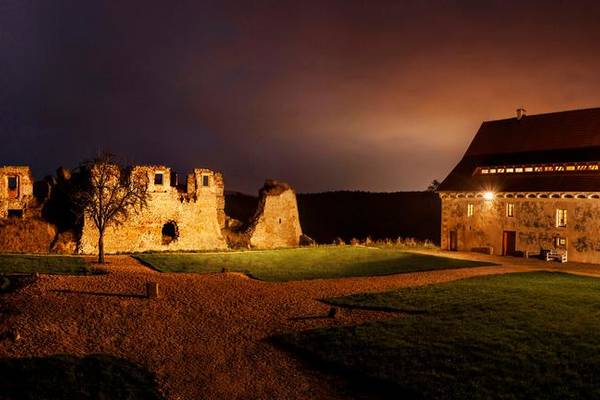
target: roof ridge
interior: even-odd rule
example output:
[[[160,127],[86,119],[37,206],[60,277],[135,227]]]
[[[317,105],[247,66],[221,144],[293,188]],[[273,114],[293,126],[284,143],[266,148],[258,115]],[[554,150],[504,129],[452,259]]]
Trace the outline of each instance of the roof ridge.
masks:
[[[523,117],[528,119],[538,117],[542,117],[557,114],[564,114],[597,110],[595,111],[600,111],[600,107],[590,107],[586,108],[574,109],[548,112],[536,114],[527,114]],[[516,119],[516,117],[507,118],[488,120],[484,120],[482,124],[493,122],[498,122],[512,120]]]

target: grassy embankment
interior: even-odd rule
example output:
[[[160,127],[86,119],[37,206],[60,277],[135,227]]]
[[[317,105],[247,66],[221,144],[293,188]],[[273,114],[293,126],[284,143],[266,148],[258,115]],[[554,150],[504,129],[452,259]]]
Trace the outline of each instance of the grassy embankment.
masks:
[[[354,246],[342,246],[338,247],[321,247],[252,251],[212,253],[172,253],[140,254],[135,257],[160,272],[178,272],[211,273],[224,270],[246,273],[255,278],[268,281],[286,281],[312,279],[385,275],[410,272],[493,265],[489,263],[461,260],[438,256],[426,255],[389,249],[383,249]]]

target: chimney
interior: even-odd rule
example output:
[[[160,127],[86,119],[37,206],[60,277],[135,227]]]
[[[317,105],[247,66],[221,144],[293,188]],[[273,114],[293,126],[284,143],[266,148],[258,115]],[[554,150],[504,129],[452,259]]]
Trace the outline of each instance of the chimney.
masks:
[[[516,116],[517,120],[521,120],[525,115],[526,117],[526,110],[522,107],[517,109],[516,110]]]

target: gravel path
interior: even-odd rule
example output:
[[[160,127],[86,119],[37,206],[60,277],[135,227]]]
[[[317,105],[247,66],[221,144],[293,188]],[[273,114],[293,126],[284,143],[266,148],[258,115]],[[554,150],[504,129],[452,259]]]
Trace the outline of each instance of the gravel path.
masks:
[[[20,291],[2,297],[3,307],[19,311],[4,321],[3,332],[10,327],[18,330],[22,337],[20,341],[0,340],[0,357],[45,356],[60,353],[79,355],[107,353],[136,362],[156,374],[159,386],[168,399],[273,399],[342,398],[335,382],[308,368],[285,352],[271,345],[266,339],[275,334],[328,326],[351,324],[390,317],[389,313],[341,309],[335,319],[322,318],[330,308],[317,299],[369,291],[376,291],[441,282],[483,275],[538,269],[528,265],[509,265],[414,273],[377,277],[303,281],[284,283],[267,283],[253,280],[236,273],[210,274],[206,275],[156,273],[127,256],[108,256],[107,274],[92,276],[41,276],[35,284]],[[143,299],[144,286],[147,281],[159,282],[161,298],[156,300]]]

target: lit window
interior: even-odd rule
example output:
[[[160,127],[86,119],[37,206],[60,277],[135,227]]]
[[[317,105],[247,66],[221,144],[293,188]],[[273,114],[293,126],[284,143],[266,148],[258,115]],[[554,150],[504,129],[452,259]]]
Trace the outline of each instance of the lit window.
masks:
[[[496,169],[490,169],[490,174],[495,174],[497,172]]]
[[[202,186],[206,187],[209,186],[209,176],[207,175],[203,175],[202,178]]]
[[[512,173],[514,172],[514,168],[506,168],[506,173]]]
[[[489,170],[487,169],[482,169],[481,172],[481,174],[488,174],[489,172]]]
[[[564,166],[560,165],[562,166],[556,166],[555,169],[557,171],[563,171],[565,170]]]
[[[515,172],[517,173],[521,173],[523,172],[523,168],[521,167],[517,167],[516,169],[515,167]]]
[[[473,216],[474,212],[474,205],[472,204],[468,204],[467,207],[467,216],[469,217]]]
[[[566,238],[562,237],[555,237],[554,240],[554,246],[557,248],[562,248],[566,247]]]
[[[525,167],[524,170],[526,172],[533,172],[533,168],[531,167]]]
[[[567,225],[567,210],[565,209],[557,209],[556,212],[556,227],[566,227]]]
[[[508,203],[506,206],[506,213],[507,217],[514,217],[514,203]]]
[[[497,171],[497,173],[504,173],[505,171],[505,169],[503,168],[498,168]]]
[[[9,191],[16,191],[18,187],[18,177],[16,176],[9,176],[8,179],[8,187]]]
[[[553,166],[546,166],[545,168],[544,166],[544,171],[547,172],[551,172],[555,169],[554,168]]]
[[[587,169],[585,165],[579,165],[575,168],[579,171],[582,171]]]
[[[566,168],[567,171],[573,171],[575,170],[575,166],[571,165],[567,165]]]
[[[543,168],[539,166],[537,166],[533,168],[534,172],[542,172],[543,170]]]
[[[595,165],[589,165],[589,170],[598,170],[599,168],[597,164]]]

